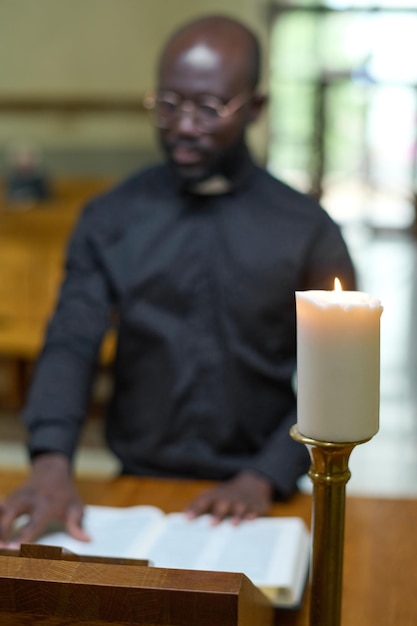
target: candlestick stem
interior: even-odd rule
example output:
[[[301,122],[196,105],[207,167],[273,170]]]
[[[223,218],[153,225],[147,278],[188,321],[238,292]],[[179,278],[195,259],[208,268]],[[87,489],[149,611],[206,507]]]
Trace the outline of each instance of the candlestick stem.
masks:
[[[312,548],[310,578],[311,595],[310,606],[310,626],[340,626],[341,619],[343,564],[345,512],[345,493],[346,485],[351,475],[348,464],[351,453],[355,446],[368,440],[344,443],[323,442],[303,436],[298,430],[297,425],[291,428],[291,437],[307,446],[311,460],[309,476],[313,484],[312,535]]]

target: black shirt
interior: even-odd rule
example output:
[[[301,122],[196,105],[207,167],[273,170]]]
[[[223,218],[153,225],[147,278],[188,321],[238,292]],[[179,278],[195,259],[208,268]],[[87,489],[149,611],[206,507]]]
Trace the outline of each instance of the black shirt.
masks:
[[[224,479],[250,468],[271,478],[279,494],[287,496],[294,490],[297,478],[309,468],[305,447],[289,438],[288,430],[296,421],[296,403],[292,383],[296,359],[295,290],[331,288],[337,275],[346,289],[354,286],[354,271],[338,227],[318,204],[281,183],[251,163],[242,181],[224,193],[204,196],[182,190],[166,164],[141,171],[87,205],[70,241],[65,277],[56,313],[51,321],[23,417],[30,430],[30,454],[51,449],[72,457],[87,410],[100,342],[115,314],[118,321],[118,345],[114,368],[114,393],[107,419],[107,441],[128,474]]]

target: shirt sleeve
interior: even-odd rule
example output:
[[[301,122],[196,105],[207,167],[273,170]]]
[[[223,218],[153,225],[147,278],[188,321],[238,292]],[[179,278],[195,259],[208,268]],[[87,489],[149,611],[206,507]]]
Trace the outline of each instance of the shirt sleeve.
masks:
[[[297,482],[300,477],[308,471],[310,464],[307,448],[302,444],[292,439],[289,433],[290,429],[297,422],[296,409],[295,409],[283,417],[278,428],[269,439],[267,443],[254,459],[251,469],[265,476],[273,483],[275,490],[275,496],[279,499],[286,499],[292,495],[297,489]]]
[[[353,262],[339,226],[323,211],[322,220],[310,245],[304,265],[305,271],[302,281],[302,290],[319,289],[332,290],[334,286],[334,279],[338,277],[344,290],[357,290],[357,280],[356,271]]]
[[[278,497],[287,498],[296,490],[299,477],[307,472],[310,465],[310,461],[307,449],[304,445],[292,439],[289,433],[290,429],[297,421],[296,406],[293,411],[278,417],[279,424],[266,443],[254,459],[251,469],[264,475],[270,479],[274,485]],[[334,288],[334,277],[340,278],[344,290],[355,290],[357,286],[356,272],[349,252],[338,225],[331,220],[325,213],[321,226],[313,240],[304,263],[305,273],[300,289],[321,289],[330,290]]]
[[[44,346],[36,366],[22,419],[29,431],[29,452],[31,456],[46,451],[61,452],[71,458],[77,445],[81,428],[86,416],[101,342],[104,334],[109,325],[111,302],[109,284],[102,266],[90,211],[86,209],[75,229],[69,244],[64,278],[55,312],[48,326]]]

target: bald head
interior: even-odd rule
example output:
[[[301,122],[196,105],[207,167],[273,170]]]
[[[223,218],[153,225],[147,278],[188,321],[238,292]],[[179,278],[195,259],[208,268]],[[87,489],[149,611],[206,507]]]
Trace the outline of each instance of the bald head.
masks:
[[[258,40],[252,31],[244,25],[236,20],[225,16],[215,15],[201,18],[186,24],[174,33],[168,41],[161,54],[159,66],[159,76],[165,67],[173,58],[181,58],[201,67],[202,72],[209,71],[215,66],[216,62],[214,55],[220,55],[224,60],[224,71],[234,72],[247,83],[248,90],[255,90],[259,80],[260,70],[260,48]]]

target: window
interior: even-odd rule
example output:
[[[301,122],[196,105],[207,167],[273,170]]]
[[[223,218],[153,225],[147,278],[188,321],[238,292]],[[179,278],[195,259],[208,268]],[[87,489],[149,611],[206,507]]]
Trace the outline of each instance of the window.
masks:
[[[270,136],[269,168],[273,173],[302,190],[314,194],[338,221],[364,220],[376,225],[407,227],[414,217],[415,194],[417,190],[416,148],[417,100],[417,1],[378,2],[378,11],[374,2],[329,0],[325,3],[309,2],[276,7],[274,24],[271,35],[270,90],[271,97],[269,114]]]

